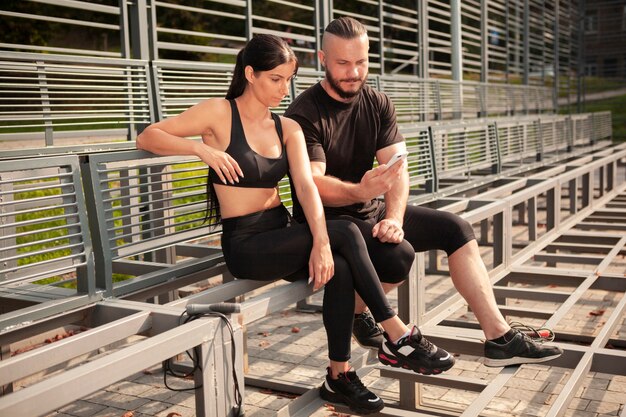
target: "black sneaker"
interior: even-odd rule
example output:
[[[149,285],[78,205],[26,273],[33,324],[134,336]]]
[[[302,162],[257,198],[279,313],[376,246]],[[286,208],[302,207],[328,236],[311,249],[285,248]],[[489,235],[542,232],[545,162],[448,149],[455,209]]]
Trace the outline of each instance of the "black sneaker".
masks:
[[[397,368],[403,368],[412,370],[417,373],[428,375],[441,373],[451,368],[455,362],[454,358],[448,352],[443,349],[439,348],[423,337],[419,329],[415,325],[409,336],[402,339],[396,344],[390,341],[386,332],[384,335],[386,340],[379,350],[378,355],[379,361],[384,364]]]
[[[354,412],[360,414],[368,414],[380,411],[384,406],[383,400],[369,390],[364,386],[355,371],[351,371],[339,374],[338,379],[335,380],[330,377],[330,368],[327,368],[327,375],[324,383],[320,389],[320,396],[325,400],[330,402],[346,404]]]
[[[513,328],[514,335],[511,340],[504,344],[500,344],[487,340],[484,347],[485,351],[485,358],[484,365],[490,367],[501,367],[505,366],[532,363],[542,363],[557,358],[562,355],[563,351],[559,347],[553,346],[543,346],[541,343],[534,340],[521,330]]]
[[[353,327],[353,335],[358,344],[363,348],[378,349],[382,346],[384,340],[382,329],[377,324],[369,311],[365,311],[354,318]]]

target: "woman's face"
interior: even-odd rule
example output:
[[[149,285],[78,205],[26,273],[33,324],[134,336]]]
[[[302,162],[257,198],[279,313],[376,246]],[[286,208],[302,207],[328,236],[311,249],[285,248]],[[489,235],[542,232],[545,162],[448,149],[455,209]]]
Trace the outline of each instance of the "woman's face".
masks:
[[[252,79],[250,83],[251,90],[256,97],[268,107],[277,107],[285,97],[289,94],[290,88],[290,82],[295,74],[296,64],[293,60],[267,71],[259,71],[252,74]]]

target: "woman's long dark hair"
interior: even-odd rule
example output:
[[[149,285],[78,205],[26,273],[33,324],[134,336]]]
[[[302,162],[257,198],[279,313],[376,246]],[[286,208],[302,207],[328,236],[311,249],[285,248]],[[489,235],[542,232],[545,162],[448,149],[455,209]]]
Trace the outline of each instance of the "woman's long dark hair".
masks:
[[[289,62],[295,62],[295,71],[297,74],[298,66],[298,62],[297,58],[285,40],[274,35],[266,34],[257,34],[237,54],[236,62],[231,82],[225,98],[231,100],[235,99],[243,94],[248,83],[244,71],[247,66],[251,66],[254,71],[267,71]],[[211,218],[215,219],[210,223],[217,224],[221,218],[218,198],[210,178],[210,167],[207,177],[207,191],[208,197],[205,221]]]

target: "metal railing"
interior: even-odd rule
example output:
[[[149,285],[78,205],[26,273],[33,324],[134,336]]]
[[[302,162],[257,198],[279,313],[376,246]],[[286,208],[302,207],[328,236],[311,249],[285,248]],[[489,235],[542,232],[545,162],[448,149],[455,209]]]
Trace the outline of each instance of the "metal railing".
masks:
[[[31,140],[35,142],[31,147],[42,147],[63,144],[64,139],[75,140],[80,137],[82,142],[97,143],[102,135],[108,142],[123,141],[136,137],[137,131],[155,120],[151,104],[151,93],[146,61],[121,59],[4,52],[0,61],[0,140],[7,143],[19,141]]]
[[[51,152],[69,151],[85,153],[99,149],[110,149],[134,147],[133,141],[141,130],[151,122],[178,114],[187,108],[205,99],[224,96],[232,76],[232,65],[195,63],[176,61],[153,61],[149,67],[146,61],[15,53],[8,53],[0,59],[0,92],[4,93],[0,101],[0,140],[6,144],[1,154],[7,157],[43,153],[49,147]],[[494,85],[481,83],[431,79],[427,80],[409,76],[386,76],[370,75],[368,83],[389,95],[396,107],[399,122],[404,124],[440,120],[460,120],[488,116],[540,114],[552,111],[552,100],[545,99],[551,90],[532,86]],[[303,69],[292,84],[290,94],[274,111],[281,114],[298,94],[324,77],[322,72]]]

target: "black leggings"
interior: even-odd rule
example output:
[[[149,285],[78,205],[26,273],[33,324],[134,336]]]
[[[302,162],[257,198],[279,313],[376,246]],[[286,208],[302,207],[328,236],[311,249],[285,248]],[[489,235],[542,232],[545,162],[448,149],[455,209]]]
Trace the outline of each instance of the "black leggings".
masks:
[[[365,241],[373,264],[382,282],[391,283],[398,283],[407,278],[415,256],[415,252],[420,252],[435,249],[443,250],[450,256],[458,249],[475,238],[472,226],[456,214],[429,208],[417,206],[407,206],[403,221],[404,239],[400,244],[383,243],[377,238],[372,237],[372,230],[375,224],[384,219],[385,211],[384,203],[381,203],[376,212],[370,219],[363,220],[347,215],[341,215],[328,218],[351,221],[360,229]]]
[[[312,236],[307,225],[294,222],[285,207],[281,205],[275,208],[239,217],[223,219],[222,247],[226,263],[232,275],[239,279],[272,280],[281,278],[293,281],[300,279],[308,279],[308,265],[312,244]],[[323,320],[327,334],[330,360],[341,362],[346,361],[350,358],[350,347],[352,327],[354,316],[354,292],[357,292],[369,307],[375,320],[379,322],[396,316],[386,298],[375,270],[369,258],[366,245],[358,228],[351,222],[340,220],[327,221],[327,227],[335,265],[335,274],[325,286],[323,305]]]

